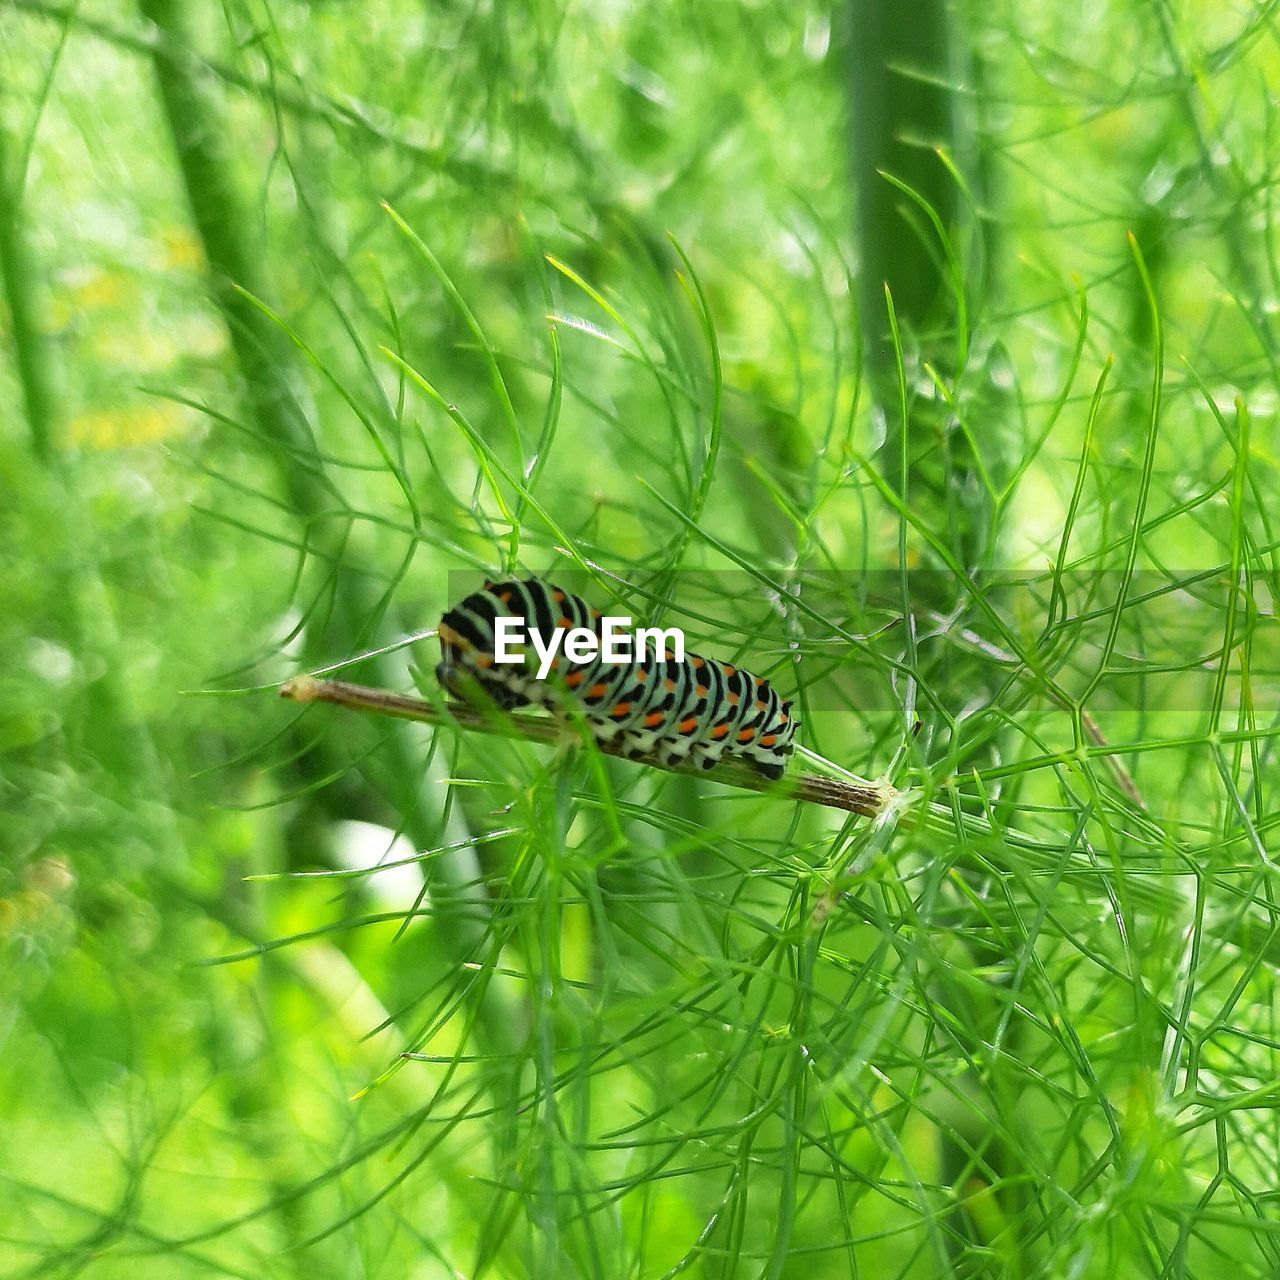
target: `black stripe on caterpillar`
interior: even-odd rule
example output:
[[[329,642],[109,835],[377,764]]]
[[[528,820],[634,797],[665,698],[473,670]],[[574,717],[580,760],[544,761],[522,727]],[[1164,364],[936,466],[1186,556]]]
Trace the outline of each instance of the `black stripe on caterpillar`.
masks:
[[[653,757],[668,765],[685,762],[708,769],[726,757],[745,761],[768,779],[779,779],[793,750],[797,724],[790,701],[781,699],[768,680],[718,660],[687,653],[681,662],[668,654],[648,653],[629,662],[609,662],[599,655],[576,663],[558,647],[546,679],[538,679],[534,658],[522,663],[496,663],[496,618],[515,618],[549,645],[555,631],[585,628],[600,637],[602,614],[582,599],[536,578],[488,583],[445,612],[438,630],[443,659],[437,669],[437,679],[452,694],[473,702],[477,692],[505,711],[533,703],[559,713],[576,704],[596,740],[611,743],[633,758]]]

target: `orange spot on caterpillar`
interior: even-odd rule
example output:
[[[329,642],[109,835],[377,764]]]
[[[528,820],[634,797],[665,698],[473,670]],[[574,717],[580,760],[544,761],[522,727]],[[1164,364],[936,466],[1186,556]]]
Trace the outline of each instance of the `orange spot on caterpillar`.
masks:
[[[681,722],[677,727],[678,734],[687,735],[696,731],[698,725],[698,721],[696,717],[689,717]]]
[[[730,727],[728,723],[721,723],[712,729],[710,736],[713,740],[719,740],[727,736]]]
[[[748,728],[739,732],[737,736],[737,741],[744,743],[749,742],[756,736],[756,730],[753,728]]]
[[[643,722],[645,727],[652,728],[659,726],[665,717],[663,712],[652,712],[645,716]]]
[[[777,739],[775,734],[769,734],[759,738],[759,745],[766,747],[773,747],[776,743]]]

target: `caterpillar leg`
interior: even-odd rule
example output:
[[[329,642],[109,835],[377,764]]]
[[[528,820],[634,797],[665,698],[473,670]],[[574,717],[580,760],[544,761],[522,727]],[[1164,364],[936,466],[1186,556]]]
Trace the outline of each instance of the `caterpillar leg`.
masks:
[[[485,682],[467,667],[443,662],[436,666],[436,677],[441,686],[461,701],[478,707],[493,706],[505,711],[529,705],[529,699],[503,685],[496,685]]]

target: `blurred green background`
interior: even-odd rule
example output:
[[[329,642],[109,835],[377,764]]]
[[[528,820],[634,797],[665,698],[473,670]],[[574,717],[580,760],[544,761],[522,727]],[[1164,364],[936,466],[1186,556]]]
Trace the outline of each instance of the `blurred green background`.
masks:
[[[1275,757],[1278,679],[1276,5],[1165,1],[1062,7],[925,3],[502,3],[315,0],[9,0],[0,20],[0,1170],[0,1273],[6,1276],[825,1277],[1275,1276],[1280,1265]],[[488,571],[547,573],[586,561],[604,570],[586,594],[681,618],[703,651],[748,662],[800,699],[805,747],[843,768],[909,789],[900,816],[883,824],[565,751],[281,703],[274,687],[301,669],[427,693],[436,646],[412,640]]]

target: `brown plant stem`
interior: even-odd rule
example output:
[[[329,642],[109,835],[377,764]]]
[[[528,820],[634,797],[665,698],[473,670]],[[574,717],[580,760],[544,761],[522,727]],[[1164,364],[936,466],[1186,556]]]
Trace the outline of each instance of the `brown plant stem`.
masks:
[[[321,701],[357,710],[435,725],[457,725],[467,730],[549,744],[562,740],[566,731],[563,722],[545,717],[489,712],[454,701],[442,707],[421,699],[344,681],[324,680],[305,675],[287,681],[279,689],[280,696],[301,703]],[[879,817],[898,793],[888,782],[852,783],[809,773],[789,775],[776,782],[766,779],[749,766],[730,761],[723,762],[708,772],[694,766],[665,764],[652,756],[635,762],[670,772],[704,777],[721,784],[826,806],[870,818]],[[609,743],[598,743],[601,753],[629,759],[618,746]]]

